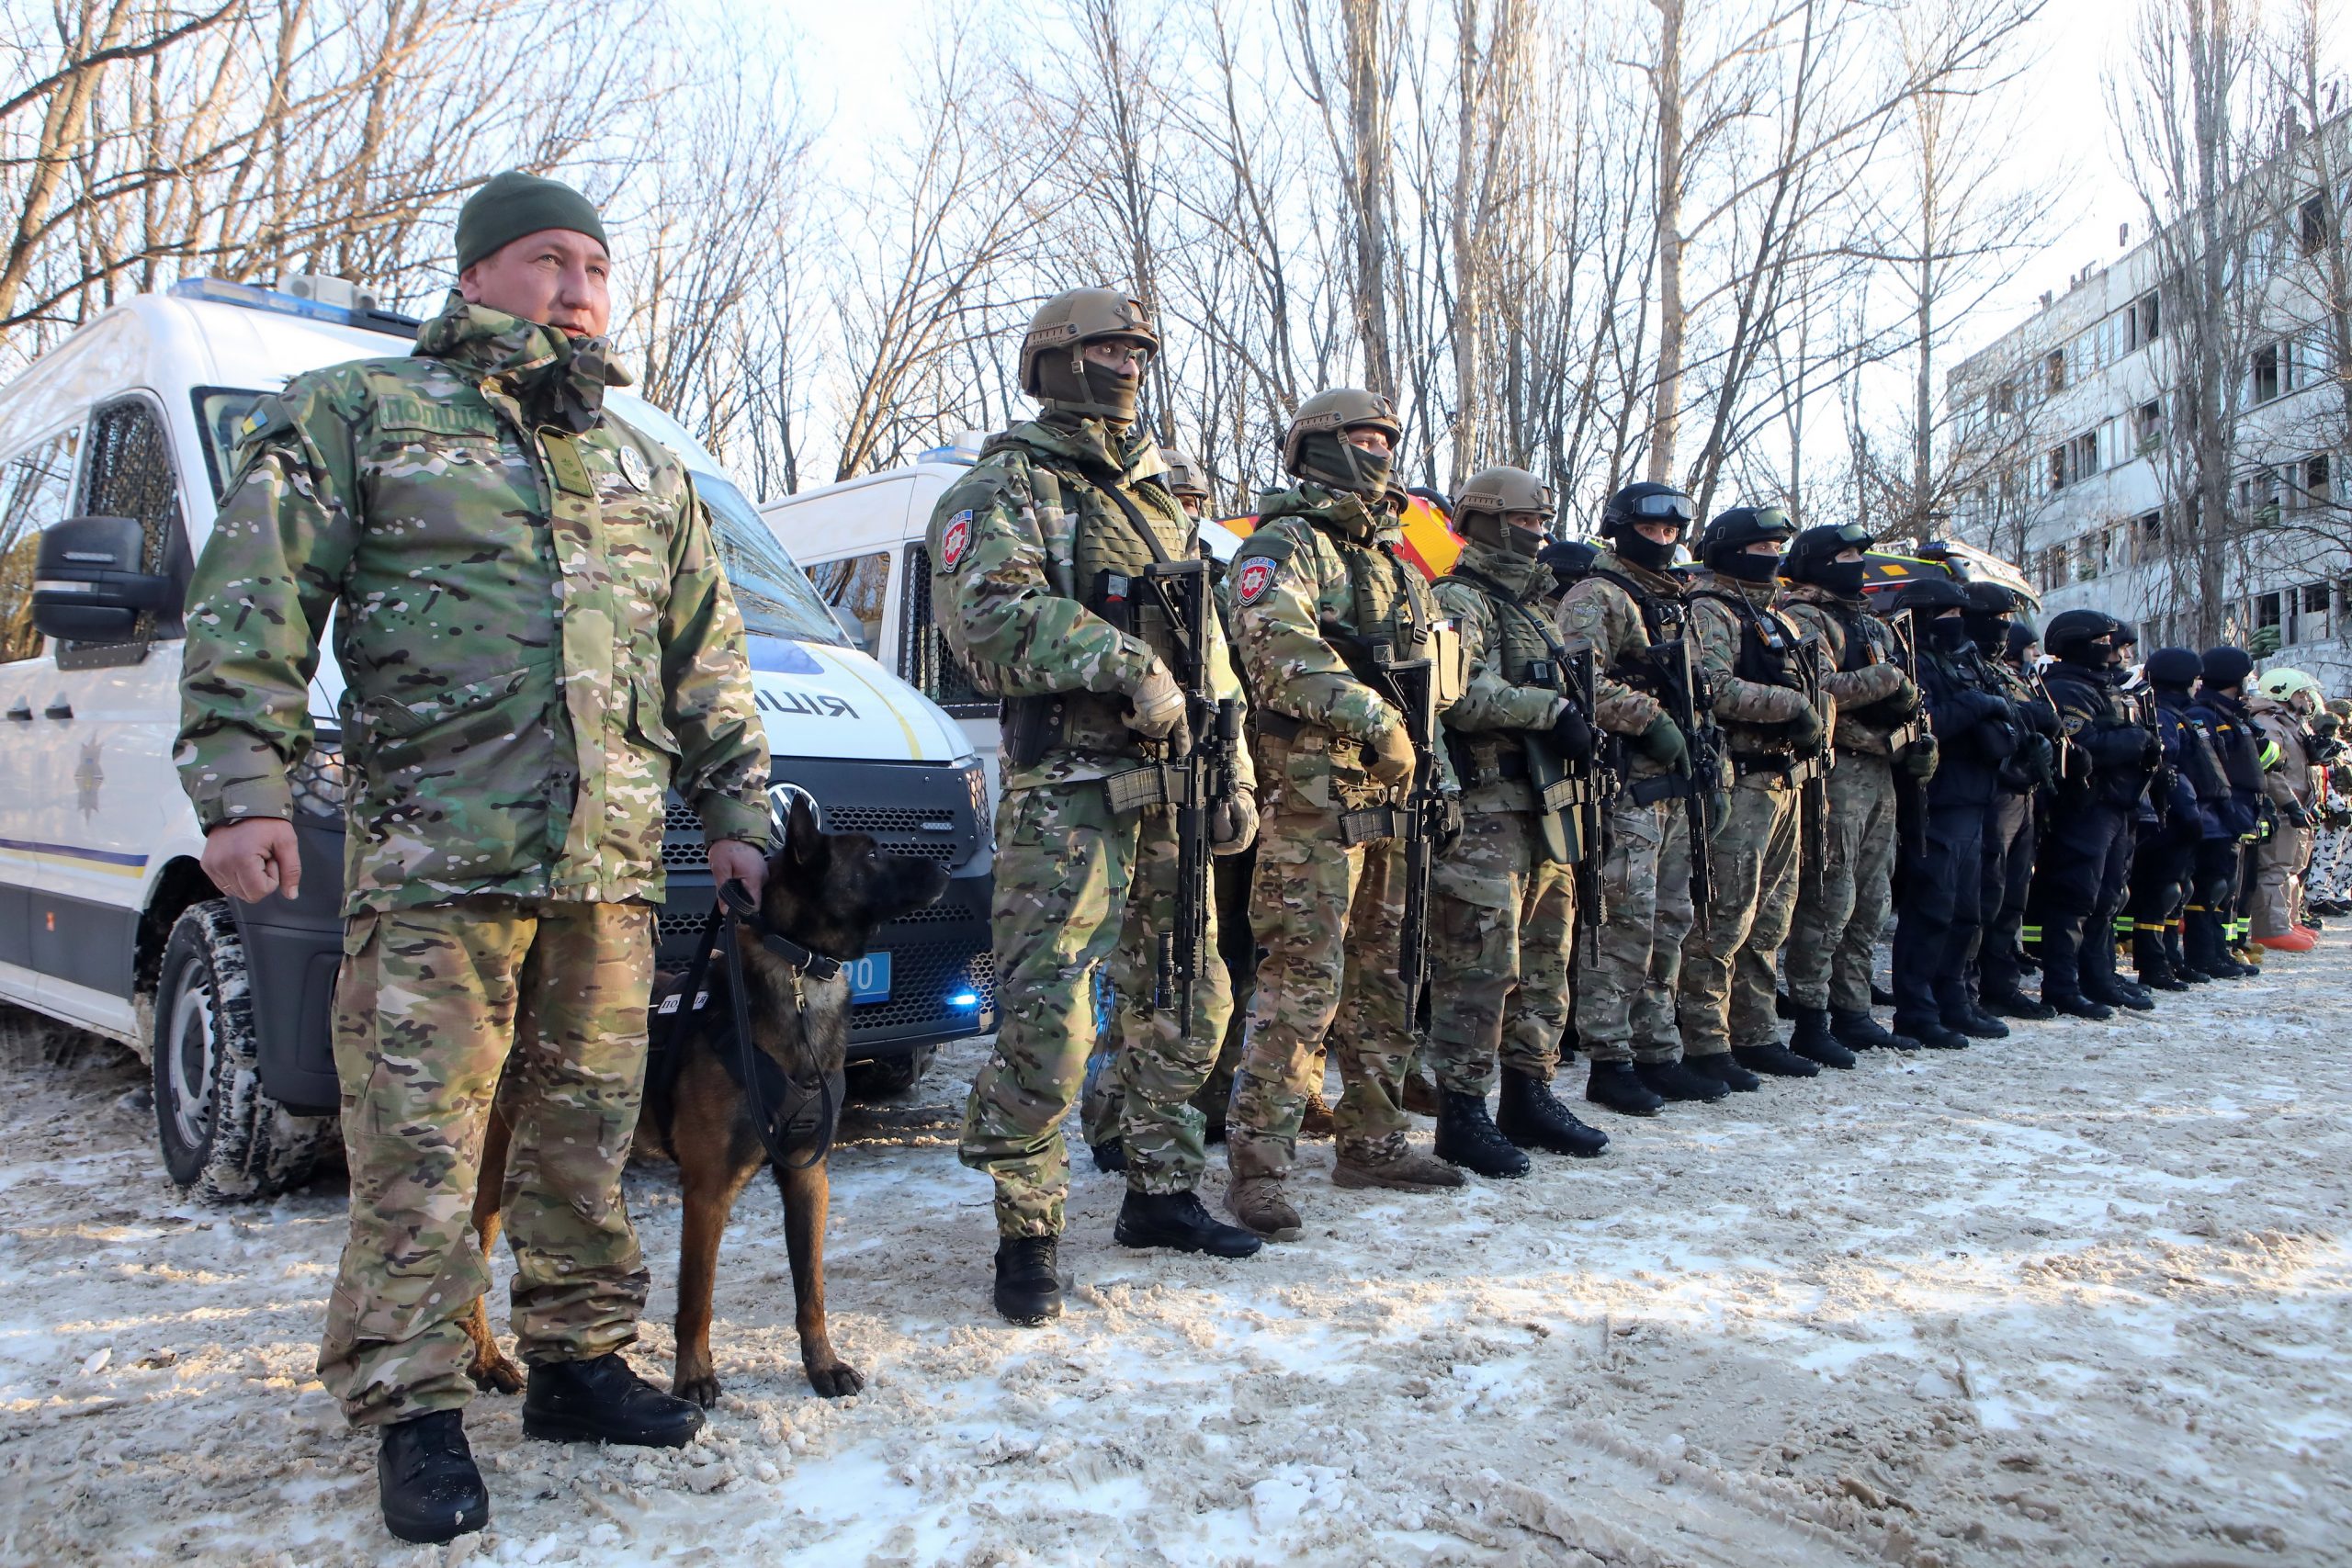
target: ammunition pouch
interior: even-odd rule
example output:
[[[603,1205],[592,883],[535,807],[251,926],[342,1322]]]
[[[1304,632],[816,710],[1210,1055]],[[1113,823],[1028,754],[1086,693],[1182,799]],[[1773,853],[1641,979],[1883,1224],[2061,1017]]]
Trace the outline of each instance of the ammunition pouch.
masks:
[[[1664,800],[1686,798],[1693,792],[1693,782],[1691,778],[1679,773],[1666,773],[1631,781],[1623,792],[1623,796],[1637,805],[1649,806]]]
[[[1396,807],[1383,806],[1341,812],[1338,818],[1342,845],[1349,848],[1374,840],[1396,837],[1398,832],[1397,812]]]

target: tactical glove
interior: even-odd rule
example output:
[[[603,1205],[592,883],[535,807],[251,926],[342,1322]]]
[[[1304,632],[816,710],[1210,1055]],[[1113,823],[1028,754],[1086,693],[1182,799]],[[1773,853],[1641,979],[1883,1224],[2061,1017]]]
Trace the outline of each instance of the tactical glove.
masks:
[[[2163,747],[2161,739],[2154,731],[2143,730],[2142,763],[2143,769],[2153,772],[2159,767],[2163,760]]]
[[[1368,747],[1367,767],[1374,779],[1385,785],[1402,784],[1412,777],[1418,760],[1405,725],[1400,721],[1390,724]]]
[[[1150,671],[1129,695],[1129,712],[1123,717],[1127,726],[1150,739],[1166,739],[1184,717],[1184,695],[1166,668],[1155,661]]]
[[[1578,762],[1589,761],[1593,755],[1594,739],[1591,729],[1584,716],[1573,704],[1564,704],[1551,727],[1550,740],[1553,748],[1563,761]]]
[[[1817,712],[1808,705],[1778,727],[1800,756],[1808,755],[1817,748],[1825,733],[1823,723]]]
[[[1674,772],[1687,774],[1689,771],[1689,750],[1687,739],[1679,728],[1669,716],[1661,713],[1639,735],[1631,738],[1632,743],[1643,755]]]
[[[1906,675],[1899,678],[1896,688],[1878,704],[1871,705],[1874,708],[1883,707],[1892,715],[1891,722],[1897,725],[1906,722],[1919,712],[1922,701],[1919,687]]]
[[[1932,734],[1922,736],[1918,740],[1905,748],[1898,763],[1910,776],[1924,782],[1930,778],[1936,771],[1939,758],[1939,746]]]
[[[1236,791],[1231,799],[1215,807],[1211,827],[1212,852],[1219,856],[1234,854],[1247,849],[1253,841],[1259,827],[1259,815],[1251,791],[1242,788]]]

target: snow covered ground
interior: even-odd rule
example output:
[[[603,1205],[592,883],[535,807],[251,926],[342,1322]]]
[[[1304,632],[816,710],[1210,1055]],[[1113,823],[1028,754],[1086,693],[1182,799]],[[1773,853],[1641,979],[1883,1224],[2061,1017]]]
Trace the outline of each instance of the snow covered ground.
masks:
[[[1363,1196],[1329,1185],[1329,1146],[1312,1145],[1298,1182],[1308,1235],[1240,1265],[1124,1252],[1108,1240],[1117,1181],[1080,1173],[1062,1258],[1075,1297],[1057,1326],[1016,1331],[989,1314],[987,1184],[954,1161],[956,1115],[978,1045],[946,1053],[909,1104],[857,1114],[835,1159],[830,1289],[835,1342],[873,1381],[858,1399],[820,1401],[800,1377],[777,1202],[754,1186],[728,1233],[713,1342],[726,1392],[706,1438],[681,1455],[594,1451],[523,1440],[514,1399],[479,1401],[469,1427],[494,1488],[492,1530],[446,1551],[398,1548],[377,1521],[370,1442],[347,1434],[311,1372],[344,1202],[336,1180],[260,1210],[206,1210],[179,1201],[162,1179],[136,1063],[101,1043],[35,1040],[17,1018],[0,1052],[0,1560],[15,1562],[1159,1562],[2201,1565],[2352,1562],[2352,1052],[2346,1052],[2352,942],[2335,931],[2318,952],[2111,1024],[2047,1024],[1959,1055],[1867,1058],[1861,1070],[1634,1123],[1611,1117],[1608,1156],[1440,1197]],[[639,1364],[666,1378],[679,1207],[662,1169],[642,1169],[628,1191],[658,1279]]]

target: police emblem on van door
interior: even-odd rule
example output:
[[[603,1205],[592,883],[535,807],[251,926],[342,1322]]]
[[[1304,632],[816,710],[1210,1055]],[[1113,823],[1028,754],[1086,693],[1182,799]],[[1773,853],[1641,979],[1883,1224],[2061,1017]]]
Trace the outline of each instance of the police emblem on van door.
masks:
[[[617,448],[617,466],[622,478],[634,489],[642,493],[650,489],[650,475],[643,456],[633,446],[623,445]]]
[[[1276,569],[1275,562],[1266,558],[1251,558],[1240,563],[1235,576],[1236,593],[1239,604],[1246,605],[1254,604],[1262,597],[1273,580]]]
[[[953,515],[943,531],[941,550],[943,566],[952,569],[958,565],[967,548],[973,513],[968,509]]]

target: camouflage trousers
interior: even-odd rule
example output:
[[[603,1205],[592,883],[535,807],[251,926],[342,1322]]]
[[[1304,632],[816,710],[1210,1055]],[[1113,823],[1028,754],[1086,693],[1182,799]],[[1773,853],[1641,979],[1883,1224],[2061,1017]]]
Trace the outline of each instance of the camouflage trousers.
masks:
[[[1378,838],[1350,848],[1343,843],[1337,811],[1278,795],[1270,803],[1261,825],[1251,904],[1253,929],[1261,950],[1249,1041],[1236,1077],[1227,1127],[1229,1165],[1235,1177],[1282,1176],[1292,1164],[1306,1101],[1321,1087],[1325,1050],[1340,1066],[1344,1091],[1333,1112],[1336,1137],[1344,1151],[1400,1145],[1408,1122],[1400,1102],[1402,1077],[1416,1043],[1396,971],[1403,918],[1403,858],[1397,840]]]
[[[1815,852],[1802,854],[1796,907],[1786,959],[1791,997],[1798,1007],[1857,1013],[1869,1011],[1872,953],[1891,911],[1893,866],[1899,840],[1894,784],[1889,758],[1843,750],[1826,780],[1826,810]]]
[[[1731,1047],[1778,1042],[1774,1000],[1777,954],[1789,931],[1796,895],[1801,791],[1768,775],[1749,775],[1732,789],[1725,818],[1712,841],[1710,904],[1698,917],[1683,946],[1678,998],[1685,1058],[1725,1054]]]
[[[492,1097],[514,1127],[503,1190],[506,1229],[517,1263],[510,1306],[523,1359],[534,1364],[595,1358],[632,1342],[650,1281],[619,1186],[642,1097],[653,952],[650,905],[539,902],[482,897],[437,907],[355,915],[348,922],[334,1001],[334,1043],[341,1090],[341,1125],[350,1174],[349,1233],[331,1300],[318,1372],[356,1426],[377,1425],[467,1404],[470,1347],[461,1322],[491,1280],[469,1218]]]
[[[1642,806],[1623,793],[1608,811],[1606,852],[1601,863],[1602,918],[1591,940],[1577,943],[1574,1006],[1579,1045],[1593,1061],[1672,1061],[1680,1054],[1674,1008],[1683,944],[1692,919],[1689,826],[1684,799],[1676,796]]]
[[[1079,1099],[1097,1032],[1091,979],[1098,963],[1109,965],[1120,1107],[1118,1126],[1131,1190],[1155,1194],[1192,1190],[1204,1165],[1202,1113],[1190,1102],[1208,1075],[1232,1010],[1225,967],[1216,961],[1215,903],[1193,987],[1193,1031],[1184,1036],[1173,1013],[1154,1011],[1159,934],[1172,919],[1178,853],[1171,815],[1163,807],[1114,815],[1095,781],[1006,791],[998,807],[993,922],[1000,1014],[996,1046],[971,1089],[959,1151],[963,1163],[992,1176],[998,1227],[1003,1235],[1053,1235],[1062,1232],[1069,1168],[1061,1122]]]
[[[1431,1028],[1428,1055],[1442,1089],[1484,1097],[1494,1088],[1498,1065],[1548,1082],[1557,1067],[1569,1002],[1569,962],[1575,926],[1574,867],[1546,860],[1533,817],[1523,811],[1502,810],[1468,815],[1463,838],[1434,868],[1431,917]]]

